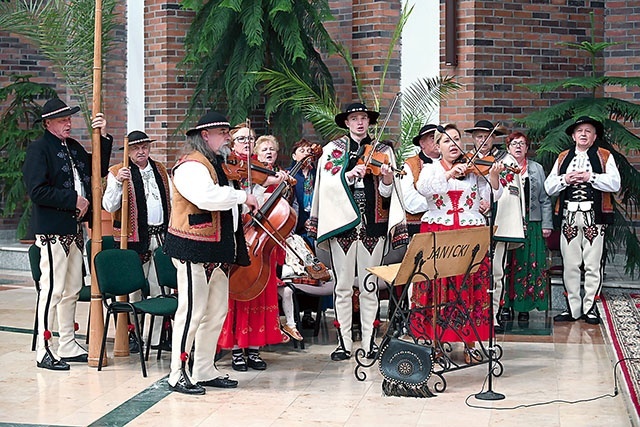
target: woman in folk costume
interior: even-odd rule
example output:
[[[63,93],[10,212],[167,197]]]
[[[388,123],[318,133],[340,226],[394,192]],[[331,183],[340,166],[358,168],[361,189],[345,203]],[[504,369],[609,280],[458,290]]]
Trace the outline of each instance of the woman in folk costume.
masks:
[[[441,151],[441,159],[431,164],[425,164],[420,174],[416,188],[427,199],[428,208],[422,219],[421,232],[434,232],[486,225],[485,217],[479,212],[480,199],[489,200],[489,191],[493,191],[494,200],[498,200],[502,193],[502,188],[499,184],[499,174],[504,168],[498,161],[492,166],[486,179],[468,171],[473,166],[466,163],[454,163],[462,154],[460,147],[460,132],[454,124],[446,124],[443,133],[436,131],[435,140]],[[464,321],[456,327],[438,328],[434,337],[432,309],[414,310],[411,316],[411,331],[414,337],[440,342],[465,341],[465,355],[467,363],[471,362],[470,350],[478,338],[483,340],[488,338],[491,323],[488,315],[490,301],[488,293],[491,270],[489,257],[485,256],[477,272],[470,276],[468,281],[463,282],[463,275],[439,279],[414,284],[412,302],[415,307],[429,307],[433,305],[434,299],[433,290],[437,288],[439,302],[454,301],[460,297],[466,307],[457,307],[452,304],[447,306],[448,310],[439,314],[455,325],[455,316],[459,316],[461,310],[468,310],[470,319],[479,335],[474,334],[470,322]]]
[[[493,235],[494,251],[492,269],[494,279],[493,310],[494,317],[493,322],[496,333],[504,333],[504,327],[502,320],[508,321],[513,320],[513,308],[501,308],[504,304],[504,295],[509,272],[508,259],[511,251],[523,245],[525,240],[524,211],[524,189],[518,169],[518,161],[508,152],[500,149],[496,156],[506,168],[501,172],[499,181],[503,191],[502,195],[499,200],[495,202],[492,208],[493,225],[497,227]],[[482,143],[476,139],[476,144]]]
[[[263,370],[267,369],[267,364],[260,356],[260,347],[271,344],[278,344],[289,338],[280,331],[277,285],[277,278],[274,276],[269,278],[268,284],[262,292],[254,298],[248,301],[239,301],[229,298],[229,309],[218,344],[219,348],[226,349],[232,349],[232,368],[237,371],[246,371],[250,368],[257,370]],[[242,124],[235,127],[230,133],[232,137],[234,153],[245,161],[249,158],[250,146],[256,140],[253,130]],[[267,187],[276,186],[282,182],[287,176],[285,172],[279,172],[275,176],[271,176],[261,185],[256,184],[252,185],[251,191],[256,197],[261,206],[266,198]],[[241,185],[248,191],[247,180],[243,180]]]
[[[384,144],[374,144],[368,133],[369,125],[375,124],[379,116],[378,112],[368,110],[364,104],[354,102],[334,118],[339,127],[349,130],[349,134],[325,145],[318,166],[309,224],[309,237],[317,239],[318,247],[330,251],[335,282],[334,294],[335,322],[338,334],[338,347],[330,356],[335,362],[351,358],[353,344],[352,333],[352,298],[355,276],[358,278],[360,313],[362,332],[362,346],[368,358],[374,358],[378,355],[375,340],[376,318],[379,306],[377,287],[365,283],[368,273],[365,268],[381,265],[388,235],[391,234],[391,243],[395,246],[406,243],[408,239],[398,186],[394,186],[392,165],[395,161],[392,149]],[[388,156],[389,164],[381,165],[379,176],[367,172],[367,166],[358,159],[367,147]]]
[[[518,311],[518,322],[525,322],[529,320],[529,310],[547,310],[549,296],[547,292],[546,279],[547,272],[545,239],[550,235],[553,228],[551,201],[544,188],[545,175],[542,166],[526,157],[529,143],[525,135],[519,132],[514,132],[507,137],[506,143],[508,151],[518,162],[520,180],[522,182],[525,218],[525,226],[526,236],[524,245],[512,251],[509,263],[509,276],[505,283],[509,284],[504,292],[504,307],[511,312]]]

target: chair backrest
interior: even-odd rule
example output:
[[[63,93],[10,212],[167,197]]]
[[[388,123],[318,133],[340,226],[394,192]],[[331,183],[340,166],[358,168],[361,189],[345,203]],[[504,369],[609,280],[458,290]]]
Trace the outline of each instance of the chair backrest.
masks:
[[[177,289],[177,270],[173,264],[171,258],[163,252],[162,247],[158,247],[154,252],[154,261],[158,282],[160,286],[168,287],[173,289]]]
[[[102,250],[113,249],[117,248],[115,240],[113,236],[109,235],[104,235],[106,236],[102,236]],[[92,263],[91,254],[92,239],[88,239],[86,246],[86,252],[88,263],[89,271],[91,271],[91,267]]]
[[[33,243],[29,248],[28,253],[30,265],[30,268],[33,280],[37,283],[40,281],[41,276],[41,272],[39,264],[40,264],[40,248]]]
[[[139,290],[143,290],[146,286],[146,280],[139,256],[134,250],[112,249],[106,249],[98,253],[95,258],[95,270],[99,287],[103,296],[108,295],[127,295]]]

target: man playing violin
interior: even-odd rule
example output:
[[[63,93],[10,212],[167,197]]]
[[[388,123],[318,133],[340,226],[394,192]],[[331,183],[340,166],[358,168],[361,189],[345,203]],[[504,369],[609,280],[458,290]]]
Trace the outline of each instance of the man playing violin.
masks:
[[[374,332],[379,303],[377,293],[377,287],[365,284],[368,267],[377,266],[381,264],[388,233],[392,233],[391,242],[396,247],[408,240],[400,195],[393,183],[393,169],[390,165],[395,161],[392,149],[384,144],[374,143],[368,133],[369,126],[376,123],[379,116],[378,112],[368,110],[363,103],[352,103],[342,112],[334,116],[337,126],[348,130],[348,135],[326,144],[319,160],[309,223],[309,236],[316,239],[319,248],[330,251],[335,281],[334,295],[335,323],[338,334],[338,346],[331,356],[331,360],[338,361],[350,359],[353,345],[352,328],[352,297],[355,277],[358,277],[362,346],[368,358],[374,358],[378,355]],[[376,175],[363,154],[368,148],[369,152],[386,156],[389,162],[381,162]]]
[[[173,192],[171,215],[164,250],[171,258],[177,270],[178,286],[178,307],[175,317],[172,344],[171,370],[168,381],[170,388],[175,391],[187,394],[205,394],[204,386],[222,388],[235,388],[238,382],[220,374],[214,364],[216,345],[228,310],[229,288],[228,274],[231,264],[247,265],[249,261],[240,220],[240,205],[244,204],[253,211],[258,208],[256,196],[235,188],[227,178],[222,167],[223,160],[231,151],[230,147],[229,122],[222,114],[211,111],[200,118],[195,127],[187,131],[186,154],[182,156],[174,167],[172,180]],[[193,366],[190,373],[187,369],[195,339],[197,343],[193,355]]]

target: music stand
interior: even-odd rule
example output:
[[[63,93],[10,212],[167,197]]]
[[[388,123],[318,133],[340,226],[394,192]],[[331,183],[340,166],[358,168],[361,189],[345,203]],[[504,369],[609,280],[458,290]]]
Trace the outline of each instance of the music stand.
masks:
[[[367,268],[368,272],[393,286],[409,285],[410,283],[460,275],[468,276],[477,271],[483,259],[489,248],[492,231],[489,226],[483,226],[436,232],[419,233],[413,236],[401,263]],[[400,309],[400,304],[396,304],[395,312],[389,317],[394,320],[398,314],[402,316],[402,322],[407,328],[409,324],[407,310]],[[434,322],[437,315],[438,303],[434,301],[433,307],[434,313]],[[404,287],[400,301],[406,298],[408,286]],[[490,347],[489,353],[485,352],[491,364],[493,353]],[[368,367],[373,365],[362,363],[358,360],[359,367]],[[360,380],[359,374],[357,366],[356,371],[356,377]],[[437,333],[434,327],[434,340]],[[442,371],[454,370],[446,368]]]

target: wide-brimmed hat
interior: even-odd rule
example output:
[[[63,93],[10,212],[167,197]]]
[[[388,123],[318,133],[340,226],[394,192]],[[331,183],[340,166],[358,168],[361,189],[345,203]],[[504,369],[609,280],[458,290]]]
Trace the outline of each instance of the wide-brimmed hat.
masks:
[[[128,144],[129,146],[142,143],[147,142],[151,143],[157,141],[154,139],[150,139],[147,135],[147,134],[141,131],[136,130],[129,133],[127,137],[128,139]],[[119,149],[122,151],[123,147]]]
[[[76,113],[81,109],[78,106],[72,107],[67,106],[63,101],[58,98],[52,98],[45,103],[42,109],[41,117],[36,121],[38,122],[47,119],[52,119],[66,117]]]
[[[464,130],[465,133],[472,133],[476,131],[486,131],[490,132],[494,129],[494,125],[490,121],[486,120],[480,120],[475,123],[474,127]],[[504,131],[503,131],[500,126],[494,131],[494,136],[501,136],[505,135]]]
[[[379,116],[379,112],[373,111],[368,110],[364,104],[360,103],[353,103],[348,105],[344,111],[340,113],[335,116],[335,122],[339,127],[347,129],[345,122],[350,113],[362,112],[366,113],[369,118],[369,124],[371,125],[376,124]]]
[[[431,124],[427,124],[421,128],[419,132],[412,140],[414,145],[419,146],[419,142],[422,137],[427,134],[431,133],[435,133],[436,129],[437,129],[437,125]]]
[[[567,127],[565,131],[567,135],[572,136],[574,129],[578,126],[582,124],[590,124],[596,128],[597,137],[602,138],[604,133],[604,128],[603,124],[599,121],[588,116],[582,116],[577,119],[574,123]]]
[[[190,136],[202,130],[217,128],[231,128],[230,124],[227,118],[223,115],[214,111],[210,111],[203,116],[202,116],[194,128],[190,129],[185,133]]]

